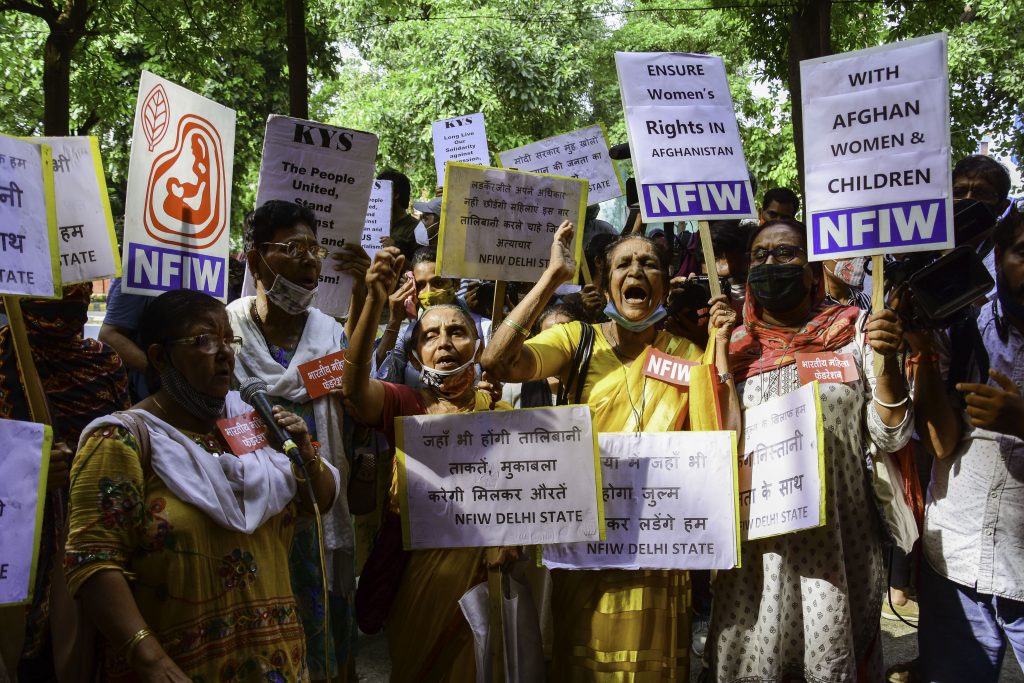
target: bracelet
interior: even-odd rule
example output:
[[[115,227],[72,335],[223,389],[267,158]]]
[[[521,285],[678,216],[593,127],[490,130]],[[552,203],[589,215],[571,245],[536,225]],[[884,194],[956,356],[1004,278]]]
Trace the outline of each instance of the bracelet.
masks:
[[[372,360],[370,359],[360,362],[356,362],[351,360],[347,357],[344,358],[344,363],[352,367],[356,368],[368,366],[372,363]]]
[[[149,629],[144,627],[134,634],[121,648],[124,653],[125,660],[130,664],[135,650],[141,641],[146,638],[154,635]]]
[[[321,457],[317,454],[313,460],[303,463],[306,471],[310,478],[320,473],[325,470]],[[293,461],[290,465],[292,473],[296,481],[302,483],[306,482],[307,478],[301,476]],[[314,464],[316,465],[316,471],[311,471],[311,469]]]
[[[910,399],[909,395],[906,395],[901,401],[894,403],[887,403],[880,400],[877,396],[873,387],[872,392],[872,400],[876,403],[886,408],[892,409],[900,407],[906,404]]]
[[[502,324],[507,326],[525,338],[529,338],[530,332],[526,328],[514,321],[510,318],[505,318],[502,323]]]

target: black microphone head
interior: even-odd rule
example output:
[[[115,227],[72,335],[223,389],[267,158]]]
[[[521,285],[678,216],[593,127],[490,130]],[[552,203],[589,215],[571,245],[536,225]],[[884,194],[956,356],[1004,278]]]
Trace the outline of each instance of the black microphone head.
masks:
[[[242,381],[239,391],[242,400],[249,405],[253,405],[253,400],[256,394],[268,391],[268,384],[262,379],[255,377],[249,377]]]
[[[622,160],[631,158],[631,151],[629,143],[623,143],[610,147],[609,152],[609,156],[614,160]]]

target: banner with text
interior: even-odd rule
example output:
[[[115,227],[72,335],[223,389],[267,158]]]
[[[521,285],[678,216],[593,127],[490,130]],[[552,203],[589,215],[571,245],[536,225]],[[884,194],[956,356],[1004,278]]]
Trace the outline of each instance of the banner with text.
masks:
[[[598,437],[601,459],[606,541],[547,546],[543,550],[543,563],[550,568],[579,569],[732,569],[740,564],[738,522],[736,448],[734,432],[600,433]]]
[[[235,112],[223,106],[149,72],[142,71],[135,115],[125,203],[122,292],[152,296],[176,289],[197,290],[226,301],[227,291]]]
[[[824,436],[819,396],[819,383],[815,380],[790,393],[744,410],[744,452],[739,458],[739,496],[741,536],[743,540],[753,540],[823,526],[825,521]]]
[[[396,419],[396,442],[403,535],[406,549],[548,544],[604,539],[602,511],[598,493],[601,481],[590,409],[584,405],[563,407],[453,415],[423,415]]]
[[[362,247],[372,261],[376,254],[381,249],[381,239],[390,236],[390,232],[392,209],[392,181],[384,180],[374,180],[368,205],[362,238]]]
[[[38,144],[0,134],[0,294],[51,297],[59,296],[61,286],[53,173],[51,158],[52,151],[48,144]]]
[[[317,236],[321,245],[334,255],[347,242],[361,242],[375,171],[378,137],[373,134],[285,116],[271,115],[267,122],[256,202],[257,207],[272,199],[292,201],[311,209],[317,217]],[[347,314],[353,285],[351,276],[336,270],[336,261],[329,255],[323,262],[315,306],[328,315],[343,316]]]
[[[554,234],[561,222],[567,219],[576,225],[574,253],[578,265],[582,256],[582,226],[587,204],[587,180],[449,162],[443,195],[438,244],[438,272],[447,277],[536,282],[547,268]]]
[[[615,58],[643,221],[650,222],[678,219],[701,220],[754,217],[756,213],[750,181],[723,61],[720,57],[698,54],[661,52],[657,53],[616,52]]]
[[[946,34],[938,34],[903,42],[800,62],[809,259],[816,260],[950,248],[955,244],[952,217],[952,197],[949,96]]]
[[[51,427],[42,424],[0,419],[0,441],[5,444],[4,476],[0,478],[0,605],[15,604],[28,604],[32,600],[36,574],[46,492],[46,476],[48,469],[52,436]]]
[[[475,113],[467,115],[432,122],[432,135],[436,175],[438,186],[444,185],[446,162],[456,162],[489,166],[491,162],[488,147],[483,113]]]
[[[121,263],[98,141],[95,137],[76,137],[46,137],[32,138],[34,142],[48,144],[52,152],[57,223],[59,232],[60,263],[63,285],[121,276]]]
[[[609,147],[603,126],[594,125],[589,127],[522,146],[499,154],[501,163],[504,167],[545,174],[549,173],[584,179],[589,182],[588,203],[595,204],[624,195],[624,190],[609,154]]]

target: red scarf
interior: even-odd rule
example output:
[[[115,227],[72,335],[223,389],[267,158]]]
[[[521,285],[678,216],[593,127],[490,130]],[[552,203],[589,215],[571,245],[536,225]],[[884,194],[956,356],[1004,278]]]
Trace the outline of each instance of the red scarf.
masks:
[[[815,301],[809,319],[797,333],[765,323],[761,316],[761,307],[755,304],[755,299],[748,285],[744,309],[744,325],[734,333],[730,345],[730,368],[737,382],[744,381],[753,375],[794,364],[796,352],[807,353],[830,351],[843,347],[854,338],[860,309],[842,304],[825,304],[823,278],[813,296]]]

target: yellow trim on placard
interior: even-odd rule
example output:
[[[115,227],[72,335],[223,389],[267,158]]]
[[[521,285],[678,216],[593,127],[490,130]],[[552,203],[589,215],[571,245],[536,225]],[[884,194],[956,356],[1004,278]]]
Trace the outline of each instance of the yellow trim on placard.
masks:
[[[599,540],[606,541],[606,524],[602,490],[603,486],[602,472],[599,446],[598,439],[598,431],[594,428],[593,419],[593,410],[589,405],[585,405],[590,415],[592,437],[593,439],[596,492],[598,515],[598,528]]]
[[[47,486],[47,476],[49,467],[50,453],[53,440],[52,427],[42,424],[43,428],[43,435],[41,461],[38,482],[36,502],[36,515],[33,536],[35,540],[33,544],[32,557],[29,570],[27,591],[25,600],[21,602],[9,603],[5,605],[24,605],[31,604],[33,597],[33,591],[36,584],[40,546],[39,540],[41,537],[45,506]]]
[[[91,154],[96,175],[105,221],[107,225],[111,248],[113,253],[115,271],[114,277],[122,277],[122,267],[120,251],[115,232],[115,227],[109,200],[109,195],[104,172],[98,138],[94,136],[89,136]]]
[[[825,435],[824,431],[820,393],[820,384],[817,379],[812,382],[813,388],[816,425],[816,432],[818,456],[818,468],[820,484],[820,492],[819,527],[825,526],[826,522],[826,499],[827,489],[825,479]]]
[[[404,448],[404,417],[395,417],[395,456],[398,462],[397,473],[398,483],[399,509],[401,521],[403,544],[404,550],[412,550],[411,539],[411,524],[409,516],[408,481],[406,468],[407,464],[407,455]]]
[[[444,245],[446,229],[446,221],[449,196],[449,169],[454,162],[449,162],[445,163],[444,178],[444,183],[442,187],[442,199],[441,214],[439,218],[439,226],[438,239],[436,251],[436,257],[435,272],[439,274],[443,272],[444,252]],[[411,264],[406,264],[407,267],[411,267]]]
[[[62,294],[62,285],[59,246],[57,241],[58,237],[58,230],[56,212],[54,180],[52,162],[52,147],[47,144],[39,144],[41,151],[44,193],[47,219],[47,231],[49,239],[51,267],[54,289],[52,296],[43,298],[60,298]]]
[[[738,456],[739,458],[737,432],[731,430],[727,432],[730,436],[731,443],[733,484],[734,500],[735,512],[734,513],[736,522],[735,529],[735,537],[736,563],[734,568],[740,568],[742,564],[741,550],[742,544],[739,493],[738,472],[739,468],[738,463]]]
[[[613,171],[623,197],[626,195],[626,188],[615,160],[610,159]],[[606,147],[610,150],[611,146],[609,142],[606,128],[604,124],[599,122],[591,125],[595,125],[600,126]]]

